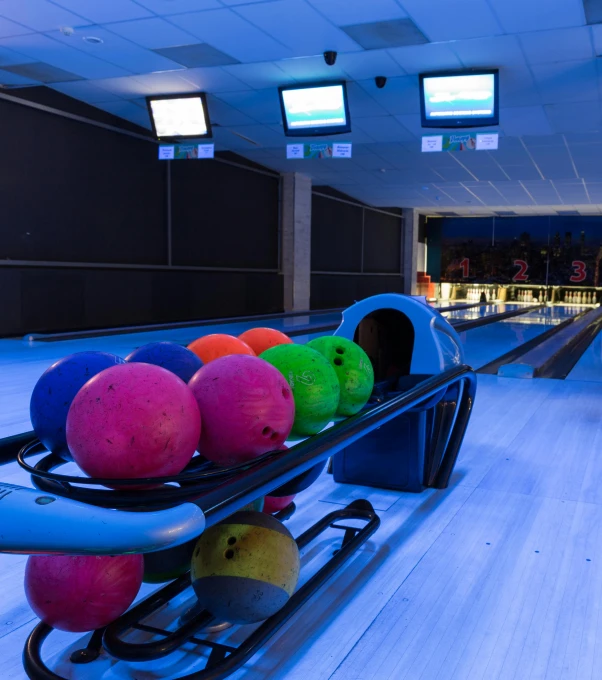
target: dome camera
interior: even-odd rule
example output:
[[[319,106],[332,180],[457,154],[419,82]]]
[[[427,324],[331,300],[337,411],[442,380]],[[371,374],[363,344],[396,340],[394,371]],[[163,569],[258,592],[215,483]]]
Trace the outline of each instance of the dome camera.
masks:
[[[337,56],[338,56],[336,51],[325,51],[323,56],[324,56],[325,63],[330,66],[333,66],[336,62]]]
[[[384,88],[387,82],[387,78],[384,76],[376,76],[375,79],[375,83],[377,88],[380,89]]]

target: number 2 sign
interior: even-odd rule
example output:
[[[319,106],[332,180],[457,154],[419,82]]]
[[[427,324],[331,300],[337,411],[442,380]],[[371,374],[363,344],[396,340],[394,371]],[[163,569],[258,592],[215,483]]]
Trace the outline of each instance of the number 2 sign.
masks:
[[[528,264],[526,261],[519,259],[513,261],[514,266],[519,267],[519,271],[513,276],[512,280],[515,282],[523,282],[528,281],[528,273],[527,275],[528,268]]]

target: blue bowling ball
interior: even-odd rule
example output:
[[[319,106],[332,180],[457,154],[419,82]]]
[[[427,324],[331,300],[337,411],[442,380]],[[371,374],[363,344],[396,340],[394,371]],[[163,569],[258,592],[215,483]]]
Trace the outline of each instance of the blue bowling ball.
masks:
[[[176,343],[170,342],[154,342],[140,347],[133,351],[126,359],[127,362],[141,362],[156,365],[168,370],[181,378],[187,384],[192,377],[203,365],[202,361],[190,350]]]
[[[35,385],[30,402],[30,418],[36,435],[47,448],[67,460],[71,459],[67,446],[65,429],[68,411],[74,398],[83,385],[100,372],[108,368],[126,362],[120,357],[109,353],[89,351],[72,354],[57,361],[46,370]]]

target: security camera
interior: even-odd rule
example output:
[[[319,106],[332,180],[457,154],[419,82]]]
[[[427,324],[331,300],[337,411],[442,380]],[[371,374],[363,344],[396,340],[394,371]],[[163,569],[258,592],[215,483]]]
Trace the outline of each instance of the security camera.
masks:
[[[384,88],[387,82],[387,78],[383,76],[376,76],[375,79],[375,83],[377,88],[380,89]]]
[[[325,63],[330,66],[333,66],[336,62],[337,57],[338,55],[336,51],[325,51],[323,56],[324,56]]]

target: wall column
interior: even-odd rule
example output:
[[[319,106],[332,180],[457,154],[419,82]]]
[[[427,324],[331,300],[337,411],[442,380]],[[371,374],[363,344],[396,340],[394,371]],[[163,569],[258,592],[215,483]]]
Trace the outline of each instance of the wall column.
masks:
[[[408,295],[417,295],[417,273],[423,266],[418,260],[419,218],[419,214],[417,210],[404,208],[402,212],[404,220],[403,266],[404,286],[404,293]]]
[[[286,173],[282,175],[281,214],[281,264],[284,283],[284,308],[285,312],[309,310],[310,306],[311,268],[311,218],[312,184],[309,177],[296,173]]]

